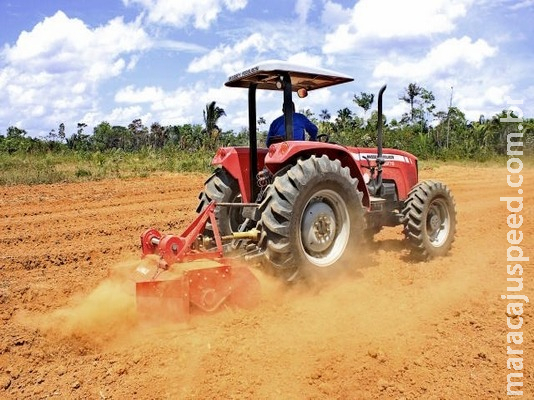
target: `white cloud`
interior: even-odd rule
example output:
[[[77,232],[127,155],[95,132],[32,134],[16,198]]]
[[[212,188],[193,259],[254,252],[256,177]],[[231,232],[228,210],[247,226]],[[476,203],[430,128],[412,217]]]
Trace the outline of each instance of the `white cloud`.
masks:
[[[454,75],[457,67],[465,65],[474,68],[480,68],[486,59],[495,55],[498,50],[494,47],[490,46],[485,40],[480,39],[475,42],[470,38],[465,36],[460,39],[454,38],[446,40],[429,51],[425,57],[419,60],[405,61],[398,59],[394,62],[388,61],[384,61],[378,64],[374,70],[373,77],[380,79],[395,78],[399,78],[408,81],[424,81],[437,74],[449,75]]]
[[[253,33],[243,37],[240,41],[228,44],[221,44],[203,56],[194,58],[188,67],[187,72],[194,73],[209,71],[223,72],[228,76],[259,60],[268,59],[292,59],[296,57],[306,62],[312,60],[315,66],[320,53],[316,46],[317,42],[314,38],[319,36],[319,32],[312,28],[304,26],[295,31],[294,27],[284,22],[274,24],[257,24]]]
[[[81,119],[85,123],[88,125],[89,129],[104,121],[108,122],[112,125],[128,126],[134,119],[140,119],[144,125],[149,125],[153,122],[156,122],[150,112],[146,112],[141,105],[132,105],[125,107],[117,107],[108,112],[98,109],[92,110],[85,113]],[[88,133],[91,131],[86,128],[86,132]]]
[[[127,6],[131,4],[138,4],[148,11],[148,21],[158,23],[180,27],[186,27],[192,19],[194,27],[200,29],[208,29],[215,20],[220,12],[225,8],[230,11],[234,12],[245,8],[247,4],[247,0],[201,0],[187,1],[165,0],[123,0],[123,3]]]
[[[321,56],[313,55],[304,52],[300,52],[288,57],[287,61],[292,63],[314,67],[323,67],[323,59]]]
[[[332,1],[325,1],[323,9],[321,16],[321,23],[329,27],[337,27],[337,26],[349,23],[351,18],[349,9],[345,9],[339,4]]]
[[[244,57],[249,51],[254,50],[259,52],[268,48],[268,41],[261,33],[253,33],[241,41],[233,45],[221,45],[202,57],[196,58],[189,64],[187,71],[191,73],[196,73],[211,70],[217,70],[222,66],[225,73],[229,75],[236,71],[235,66],[236,65],[231,62]]]
[[[470,120],[478,119],[480,114],[488,114],[488,110],[497,112],[499,108],[497,103],[502,102],[502,91],[510,89],[500,82],[506,77],[493,76],[493,68],[484,68],[489,59],[496,56],[498,49],[481,39],[475,40],[465,36],[461,38],[450,38],[436,45],[420,58],[395,55],[388,56],[392,61],[382,61],[377,64],[373,72],[373,78],[378,81],[388,82],[390,96],[386,97],[388,103],[392,101],[391,92],[396,93],[398,98],[409,83],[416,82],[435,94],[437,110],[446,110],[453,94],[453,105],[459,107]],[[390,116],[398,118],[402,113],[400,107],[393,107]]]
[[[333,32],[326,35],[323,49],[324,53],[335,53],[351,51],[365,43],[374,43],[378,40],[426,37],[438,33],[450,33],[455,27],[455,21],[466,15],[468,7],[475,0],[407,0],[403,1],[393,0],[359,0],[351,11],[351,18],[349,22],[339,25]]]
[[[150,103],[161,100],[165,95],[163,89],[159,87],[150,86],[140,89],[136,89],[132,84],[126,87],[121,89],[116,93],[115,97],[115,101],[119,103],[130,103],[134,104],[143,103]]]
[[[409,111],[409,106],[408,104],[404,102],[398,101],[388,108],[384,109],[384,114],[386,118],[388,123],[395,119],[398,121],[401,119],[402,115]],[[387,102],[390,103],[392,102]]]
[[[485,88],[481,88],[474,85],[466,85],[460,88],[455,95],[453,104],[466,113],[466,117],[470,120],[478,120],[479,116],[483,114],[487,117],[491,116],[501,111],[507,107],[507,103],[506,98],[512,94],[514,87],[508,83],[496,86],[492,86]]]
[[[110,21],[104,26],[98,27],[92,30],[79,19],[67,17],[61,10],[54,15],[46,18],[35,26],[31,32],[23,31],[14,46],[6,46],[3,52],[7,63],[28,70],[43,70],[53,74],[69,71],[80,71],[89,72],[89,78],[96,80],[116,75],[123,66],[124,60],[122,54],[141,50],[150,46],[150,41],[144,31],[137,22],[125,24],[122,18],[118,17]]]
[[[143,109],[139,106],[131,106],[127,107],[122,107],[114,108],[109,114],[104,116],[99,120],[111,121],[115,124],[120,124],[126,126],[130,123],[135,119],[141,119],[144,124],[150,123],[151,115],[150,113],[143,114]],[[96,123],[98,121],[93,121]]]
[[[182,52],[194,52],[192,53],[204,52],[207,50],[206,48],[196,44],[179,41],[169,40],[160,40],[154,44],[154,47],[157,48]]]
[[[30,117],[46,116],[43,120],[49,125],[40,129],[47,130],[61,122],[77,117],[92,107],[100,82],[119,75],[133,62],[132,57],[138,52],[151,47],[151,42],[138,21],[126,24],[122,18],[115,18],[104,25],[92,29],[79,19],[70,18],[59,10],[55,15],[46,18],[35,26],[31,31],[23,31],[14,45],[6,45],[1,53],[3,62],[0,66],[0,91],[7,94],[0,99],[0,109],[9,108],[12,115],[24,115],[27,120],[23,121],[28,127],[32,122]],[[0,121],[8,125],[13,122],[0,115]]]
[[[492,104],[496,106],[501,106],[506,103],[505,99],[510,93],[513,85],[503,85],[497,87],[493,86],[488,88],[485,92],[484,98],[488,100]]]
[[[510,7],[511,10],[518,10],[531,7],[534,6],[534,0],[521,0],[523,1],[516,2],[512,5]]]
[[[211,88],[202,83],[170,90],[165,90],[160,87],[150,86],[139,88],[129,85],[118,90],[115,96],[115,101],[119,103],[130,104],[130,106],[116,108],[111,114],[106,116],[95,115],[91,118],[96,121],[107,120],[118,121],[126,125],[133,119],[145,113],[143,123],[147,124],[151,121],[147,117],[157,116],[157,121],[163,125],[170,125],[192,123],[197,123],[202,120],[202,112],[206,104],[215,100],[219,106],[225,108],[238,104],[246,111],[247,91],[224,87],[222,83],[218,88]]]
[[[309,13],[311,9],[313,4],[313,0],[297,0],[295,6],[295,11],[297,14],[299,23],[302,24],[306,22]]]

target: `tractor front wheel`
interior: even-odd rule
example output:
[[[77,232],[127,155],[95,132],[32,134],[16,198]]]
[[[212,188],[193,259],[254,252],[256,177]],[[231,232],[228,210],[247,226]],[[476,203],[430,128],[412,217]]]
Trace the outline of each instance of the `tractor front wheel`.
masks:
[[[456,212],[454,199],[448,187],[441,182],[429,181],[423,181],[416,185],[410,192],[403,208],[402,212],[404,220],[404,233],[411,247],[412,254],[415,258],[423,260],[446,255],[451,249],[456,230]]]
[[[341,166],[340,160],[330,160],[326,155],[320,157],[313,156],[305,160],[300,160],[284,174],[276,177],[260,207],[261,217],[259,224],[261,234],[259,245],[272,269],[287,280],[292,280],[299,276],[306,278],[321,279],[336,272],[354,265],[364,226],[363,211],[361,200],[362,196],[357,188],[358,180],[351,177],[349,169]],[[343,260],[350,255],[351,260]]]

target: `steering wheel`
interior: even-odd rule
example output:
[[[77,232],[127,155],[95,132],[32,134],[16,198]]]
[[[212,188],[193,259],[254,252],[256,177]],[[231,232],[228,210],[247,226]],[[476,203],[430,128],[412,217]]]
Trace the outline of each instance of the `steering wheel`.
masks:
[[[330,136],[328,134],[322,133],[324,134],[320,134],[317,136],[317,140],[318,142],[329,143],[330,141]]]

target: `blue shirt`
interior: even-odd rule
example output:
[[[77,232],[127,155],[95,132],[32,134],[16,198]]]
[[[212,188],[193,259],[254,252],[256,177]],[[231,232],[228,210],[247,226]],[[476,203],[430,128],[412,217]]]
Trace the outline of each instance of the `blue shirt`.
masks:
[[[306,116],[300,113],[293,113],[293,140],[305,140],[305,130],[309,134],[311,140],[315,141],[317,137],[318,129]],[[270,126],[266,142],[267,147],[269,146],[272,138],[278,136],[285,138],[285,123],[284,114],[273,121]]]

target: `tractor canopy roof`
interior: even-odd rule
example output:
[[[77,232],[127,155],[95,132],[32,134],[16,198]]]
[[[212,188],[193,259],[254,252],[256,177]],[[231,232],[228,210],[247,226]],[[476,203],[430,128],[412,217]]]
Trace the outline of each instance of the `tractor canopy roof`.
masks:
[[[353,81],[354,79],[346,74],[326,69],[300,65],[278,60],[267,60],[259,63],[243,70],[229,77],[225,85],[231,87],[240,87],[247,88],[256,83],[258,89],[277,90],[282,90],[281,77],[285,75],[290,75],[291,81],[292,91],[298,91],[301,89],[308,91]]]

